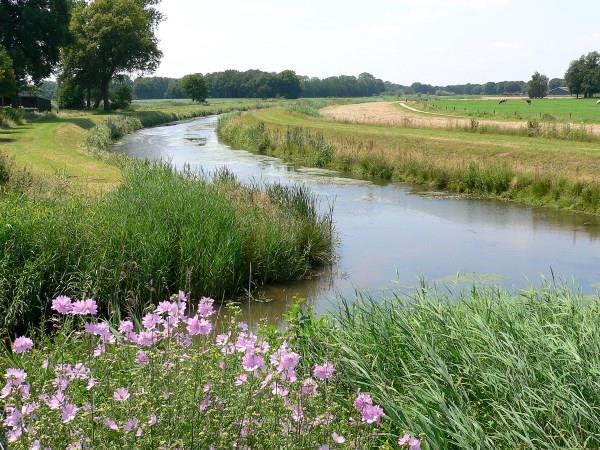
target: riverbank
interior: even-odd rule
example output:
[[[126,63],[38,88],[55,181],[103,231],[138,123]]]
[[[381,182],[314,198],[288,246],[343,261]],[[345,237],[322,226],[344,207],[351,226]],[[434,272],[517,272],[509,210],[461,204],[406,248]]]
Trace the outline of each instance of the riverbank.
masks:
[[[153,126],[174,121],[266,106],[273,103],[252,100],[242,100],[234,102],[219,102],[203,105],[164,105],[160,103],[146,103],[131,110],[109,114],[78,111],[63,111],[57,114],[48,114],[8,129],[0,129],[0,152],[10,157],[18,168],[24,169],[51,186],[71,186],[73,191],[102,192],[112,189],[120,183],[122,176],[120,169],[107,158],[99,158],[95,151],[105,151],[112,141],[121,135],[124,131],[106,124],[120,124],[122,116],[128,118],[128,133],[143,127]]]
[[[0,148],[0,307],[0,334],[4,336],[44,320],[50,297],[60,292],[75,296],[98,296],[114,299],[115,305],[102,305],[104,313],[115,307],[140,311],[176,285],[224,299],[235,298],[242,289],[254,289],[267,283],[297,280],[309,275],[314,268],[329,263],[332,257],[332,225],[330,215],[318,213],[315,198],[302,187],[243,185],[230,173],[221,170],[213,178],[192,173],[178,174],[161,163],[148,164],[105,151],[117,138],[145,126],[263,106],[255,101],[134,111],[110,115],[63,113],[58,116],[50,115],[6,131],[10,137]]]
[[[554,207],[600,215],[600,188],[597,171],[600,161],[600,151],[597,144],[545,138],[482,133],[473,131],[411,128],[377,125],[341,123],[329,119],[301,114],[281,108],[274,108],[227,118],[219,124],[220,137],[235,148],[245,148],[305,165],[334,169],[370,178],[401,181],[419,184],[433,190],[456,192],[467,195],[515,201],[530,205]]]
[[[332,322],[324,324],[304,316],[293,330],[297,339],[291,341],[308,359],[317,360],[325,356],[333,361],[347,392],[368,391],[383,406],[395,434],[408,430],[426,435],[427,448],[438,449],[594,449],[600,446],[597,425],[600,421],[600,396],[597,389],[600,342],[599,298],[584,299],[554,285],[534,291],[523,291],[517,296],[500,290],[475,288],[457,301],[423,288],[410,295],[384,299],[363,297],[356,302],[342,302]]]
[[[597,392],[600,300],[587,300],[554,287],[515,296],[496,290],[475,289],[458,301],[421,289],[412,295],[372,300],[364,297],[352,306],[343,301],[333,318],[317,318],[298,305],[290,311],[284,331],[258,325],[253,331],[239,321],[237,308],[220,308],[211,299],[193,300],[182,291],[147,312],[142,320],[115,312],[107,322],[96,317],[96,302],[59,297],[53,301],[53,335],[36,329],[12,341],[12,350],[0,355],[0,370],[8,378],[0,402],[7,416],[5,423],[9,448],[28,449],[35,442],[63,449],[74,442],[94,449],[98,442],[111,446],[155,448],[157,444],[193,448],[215,444],[223,448],[244,445],[259,449],[288,448],[341,448],[345,445],[363,449],[528,449],[532,450],[597,449],[600,444],[597,428],[600,418],[600,397]]]

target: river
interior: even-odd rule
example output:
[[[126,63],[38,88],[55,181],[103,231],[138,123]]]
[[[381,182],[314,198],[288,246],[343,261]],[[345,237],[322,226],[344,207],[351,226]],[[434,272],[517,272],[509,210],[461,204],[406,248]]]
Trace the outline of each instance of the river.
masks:
[[[440,292],[458,293],[467,289],[475,282],[479,285],[497,285],[513,291],[555,281],[578,287],[584,295],[595,295],[600,289],[600,218],[545,208],[531,208],[500,201],[480,200],[428,194],[402,183],[379,183],[351,178],[334,172],[295,166],[277,159],[230,148],[219,142],[215,129],[218,118],[209,117],[137,131],[114,146],[115,150],[135,157],[169,161],[178,169],[186,165],[208,172],[227,166],[242,181],[304,183],[320,198],[321,207],[334,204],[334,222],[339,244],[336,251],[337,261],[332,267],[324,269],[317,278],[278,286],[269,286],[255,296],[272,301],[251,303],[252,315],[277,319],[284,313],[294,296],[304,297],[319,313],[335,306],[338,295],[354,298],[356,290],[377,295],[398,291],[410,292],[424,279]]]

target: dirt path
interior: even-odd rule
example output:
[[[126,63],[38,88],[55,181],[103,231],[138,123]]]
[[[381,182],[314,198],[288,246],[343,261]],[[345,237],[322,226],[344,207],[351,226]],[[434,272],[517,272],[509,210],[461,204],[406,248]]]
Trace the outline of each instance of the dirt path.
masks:
[[[527,121],[505,121],[471,118],[463,116],[450,116],[432,112],[422,111],[410,106],[404,102],[376,102],[368,103],[330,106],[321,110],[322,115],[341,121],[357,123],[367,123],[371,124],[421,128],[470,128],[474,126],[490,126],[502,129],[519,129],[527,127]],[[585,125],[587,131],[600,137],[600,125]],[[571,124],[575,129],[582,125]]]

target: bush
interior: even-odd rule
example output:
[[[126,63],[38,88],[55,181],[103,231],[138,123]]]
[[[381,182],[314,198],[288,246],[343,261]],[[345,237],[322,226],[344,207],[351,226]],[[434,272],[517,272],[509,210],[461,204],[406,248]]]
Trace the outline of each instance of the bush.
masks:
[[[112,109],[124,109],[128,108],[131,103],[133,99],[132,94],[132,88],[125,84],[120,84],[112,89],[110,93],[110,101]]]

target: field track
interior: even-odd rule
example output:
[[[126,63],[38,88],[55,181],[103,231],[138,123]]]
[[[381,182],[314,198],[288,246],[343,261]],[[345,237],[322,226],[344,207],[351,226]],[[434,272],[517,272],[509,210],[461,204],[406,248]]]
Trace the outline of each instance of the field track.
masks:
[[[462,129],[472,127],[472,119],[462,116],[449,116],[437,113],[422,111],[406,104],[405,102],[375,102],[356,104],[330,106],[321,110],[322,115],[340,121],[355,123],[364,123],[380,125],[422,128],[435,128],[448,129],[457,128]],[[479,126],[488,126],[503,129],[511,129],[515,130],[527,127],[527,121],[507,121],[484,119],[476,119]],[[587,131],[600,137],[600,124],[589,124],[584,126]],[[571,124],[575,128],[582,125]]]

